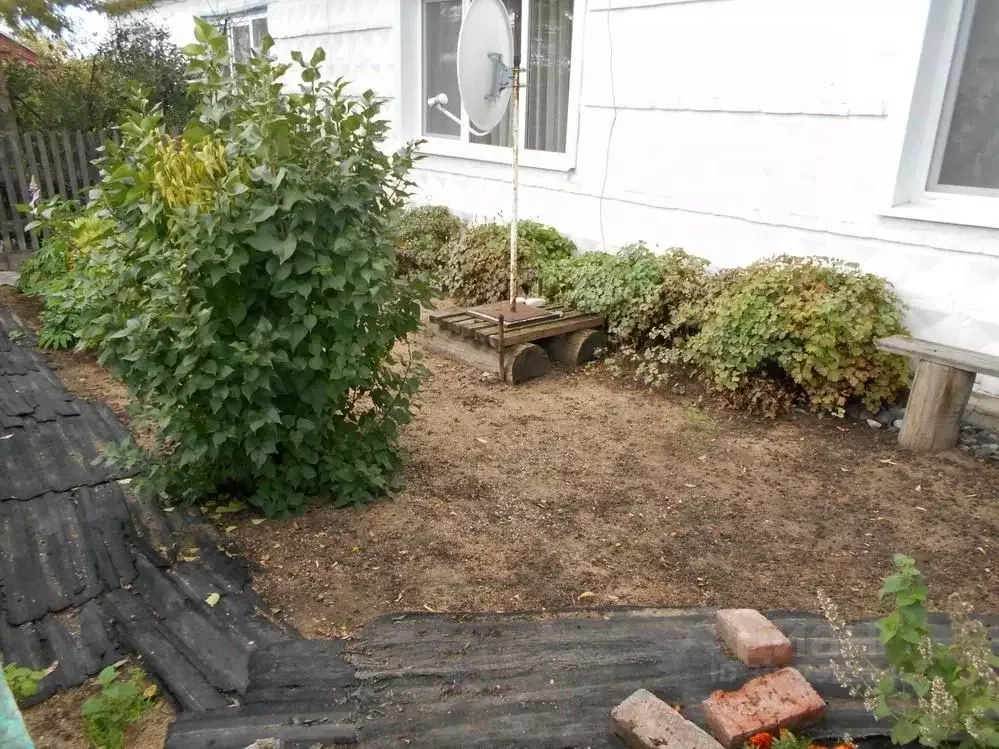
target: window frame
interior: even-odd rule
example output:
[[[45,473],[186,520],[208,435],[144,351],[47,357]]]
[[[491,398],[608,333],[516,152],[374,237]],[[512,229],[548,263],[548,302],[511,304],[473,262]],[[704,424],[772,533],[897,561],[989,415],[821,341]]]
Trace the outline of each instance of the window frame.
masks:
[[[953,103],[963,67],[977,0],[930,0],[915,73],[906,101],[898,109],[902,112],[900,141],[889,202],[881,214],[890,217],[999,229],[999,191],[982,190],[976,195],[973,187],[966,190],[936,185],[953,114]],[[999,255],[998,248],[988,254]]]
[[[559,171],[571,171],[576,166],[581,94],[583,29],[586,9],[584,0],[573,0],[573,24],[570,57],[570,73],[566,128],[566,149],[565,153],[531,150],[525,149],[527,108],[523,96],[519,113],[518,136],[520,147],[519,159],[521,166]],[[424,133],[425,111],[415,120],[417,132],[412,135],[424,141],[419,150],[426,154],[502,164],[512,164],[512,151],[510,147],[476,143],[470,140],[470,125],[467,113],[462,105],[460,116],[462,123],[458,138]],[[420,72],[418,86],[419,102],[425,108],[427,100],[439,92],[428,92],[425,87],[424,26],[424,6],[427,0],[411,0],[409,5],[417,41],[413,46],[417,58],[412,62]],[[522,0],[524,16],[521,22],[521,37],[522,61],[529,59],[529,24],[530,0]],[[522,62],[522,82],[529,87],[531,73]],[[463,15],[471,0],[463,0]]]
[[[203,16],[204,19],[218,26],[224,24],[225,32],[231,54],[235,52],[235,42],[233,34],[235,26],[245,26],[249,28],[251,50],[259,52],[259,47],[255,47],[253,43],[253,21],[258,20],[268,21],[268,5],[261,5],[237,10],[232,12]],[[266,33],[270,33],[269,27]]]

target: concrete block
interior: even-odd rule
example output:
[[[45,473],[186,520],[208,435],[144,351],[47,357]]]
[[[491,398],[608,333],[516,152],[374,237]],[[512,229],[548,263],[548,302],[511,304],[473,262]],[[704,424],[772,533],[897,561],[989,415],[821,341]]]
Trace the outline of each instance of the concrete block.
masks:
[[[723,749],[711,736],[686,719],[678,712],[646,690],[640,688],[612,710],[613,731],[632,749]]]

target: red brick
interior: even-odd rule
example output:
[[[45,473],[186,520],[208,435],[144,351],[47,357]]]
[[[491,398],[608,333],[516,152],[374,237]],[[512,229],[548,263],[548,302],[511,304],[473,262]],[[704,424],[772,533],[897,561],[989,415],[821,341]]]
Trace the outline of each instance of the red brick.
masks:
[[[715,691],[702,705],[706,722],[714,735],[721,744],[732,749],[739,747],[753,734],[763,731],[775,731],[781,727],[794,728],[810,724],[822,718],[826,709],[826,703],[799,672],[792,668],[785,668],[776,672],[752,679],[739,690],[732,692]]]
[[[712,737],[646,690],[639,689],[612,710],[613,731],[632,749],[723,749]]]
[[[777,627],[758,611],[751,609],[722,609],[716,613],[716,631],[719,637],[725,644],[745,665],[752,667],[788,665],[792,658],[792,648],[790,640]]]

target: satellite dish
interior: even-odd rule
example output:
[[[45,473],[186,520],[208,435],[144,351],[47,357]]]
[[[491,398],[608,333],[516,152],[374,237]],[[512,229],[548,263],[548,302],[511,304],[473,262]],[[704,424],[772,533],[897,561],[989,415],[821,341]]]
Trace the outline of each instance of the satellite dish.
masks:
[[[502,0],[472,0],[461,26],[457,48],[457,78],[463,106],[473,127],[467,128],[474,136],[486,135],[498,126],[512,102],[511,124],[512,196],[510,243],[509,310],[511,315],[517,314],[518,271],[519,116],[520,98],[520,60],[514,46],[514,39],[520,35],[520,12],[512,20]],[[448,97],[442,93],[427,99],[427,106],[436,109],[453,121],[465,127],[463,121],[447,109]],[[502,329],[508,322],[502,314],[497,318]],[[518,0],[519,8],[524,0]]]
[[[514,39],[510,16],[502,0],[473,0],[462,22],[457,47],[457,76],[463,106],[472,124],[485,134],[494,130],[502,120],[510,102],[512,91],[511,78],[514,50]]]

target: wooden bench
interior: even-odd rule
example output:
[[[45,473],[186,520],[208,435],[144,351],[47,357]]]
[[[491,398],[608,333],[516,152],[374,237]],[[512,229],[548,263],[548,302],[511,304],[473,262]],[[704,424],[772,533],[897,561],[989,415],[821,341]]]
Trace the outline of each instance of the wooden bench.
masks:
[[[899,439],[900,446],[922,452],[934,452],[951,448],[957,445],[962,416],[971,394],[977,373],[999,377],[999,357],[905,336],[894,336],[876,341],[879,349],[912,357],[918,363]]]

